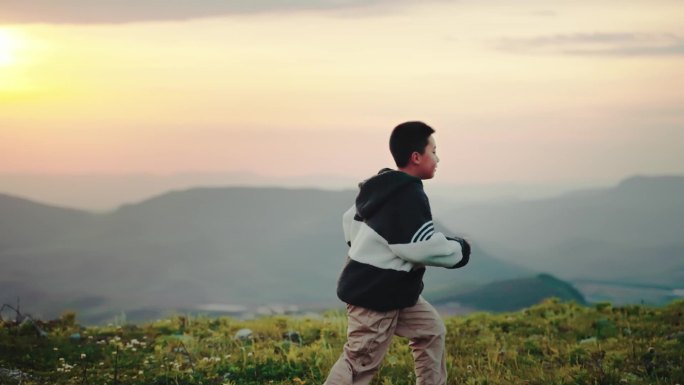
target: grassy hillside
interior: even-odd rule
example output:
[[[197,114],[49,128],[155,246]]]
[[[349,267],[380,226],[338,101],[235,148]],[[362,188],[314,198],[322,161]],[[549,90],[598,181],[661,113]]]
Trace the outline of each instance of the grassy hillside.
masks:
[[[346,317],[339,313],[331,313],[323,318],[304,318],[282,317],[240,321],[234,319],[178,316],[147,324],[84,328],[75,323],[72,315],[66,315],[57,321],[38,324],[45,337],[39,337],[31,324],[0,323],[0,383],[7,384],[173,384],[289,385],[320,384],[341,352],[346,337]],[[447,330],[447,363],[449,383],[501,385],[516,384],[651,384],[670,385],[684,382],[684,336],[684,300],[659,308],[637,306],[615,307],[605,304],[590,307],[550,300],[522,311],[494,315],[483,313],[445,319]],[[372,385],[415,384],[412,356],[406,340],[396,337]],[[244,327],[252,331],[252,339],[240,340],[233,337]]]

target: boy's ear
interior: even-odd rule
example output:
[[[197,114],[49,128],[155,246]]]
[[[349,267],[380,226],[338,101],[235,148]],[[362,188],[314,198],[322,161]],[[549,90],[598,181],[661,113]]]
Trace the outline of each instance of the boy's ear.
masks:
[[[421,160],[421,156],[422,156],[419,152],[415,151],[411,154],[409,161],[412,163],[416,164],[420,164]]]

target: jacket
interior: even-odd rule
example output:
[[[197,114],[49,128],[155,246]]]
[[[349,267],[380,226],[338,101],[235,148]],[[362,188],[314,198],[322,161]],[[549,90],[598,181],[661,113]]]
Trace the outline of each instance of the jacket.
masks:
[[[347,261],[338,280],[337,295],[344,302],[378,311],[386,311],[408,307],[415,305],[423,289],[424,266],[436,266],[448,268],[462,267],[468,262],[470,249],[463,239],[447,237],[435,230],[428,200],[421,180],[401,171],[383,169],[376,175],[362,183],[355,203],[343,216],[344,235],[349,248]]]

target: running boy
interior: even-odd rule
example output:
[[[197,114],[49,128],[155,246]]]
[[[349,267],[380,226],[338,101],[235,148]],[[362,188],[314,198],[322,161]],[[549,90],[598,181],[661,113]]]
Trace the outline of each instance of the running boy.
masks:
[[[457,268],[467,265],[471,248],[466,240],[456,237],[447,237],[434,229],[429,203],[421,180],[433,178],[439,161],[432,128],[421,122],[407,122],[396,126],[390,137],[390,149],[398,170],[384,169],[361,184],[355,204],[342,216],[345,239],[350,247],[347,262],[339,279],[337,291],[338,297],[347,304],[348,325],[347,340],[342,354],[331,370],[325,384],[330,385],[352,385],[368,384],[378,369],[394,334],[408,338],[414,359],[417,383],[421,385],[446,384],[445,338],[446,328],[436,310],[421,296],[425,266]]]

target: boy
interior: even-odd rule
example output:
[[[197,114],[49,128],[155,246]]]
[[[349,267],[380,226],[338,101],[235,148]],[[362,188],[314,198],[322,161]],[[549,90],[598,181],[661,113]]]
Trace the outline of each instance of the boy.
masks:
[[[355,205],[343,215],[343,224],[345,239],[350,247],[347,262],[338,281],[337,296],[347,304],[348,324],[347,341],[342,354],[331,370],[325,384],[330,385],[368,384],[379,367],[394,334],[408,338],[414,359],[417,383],[423,385],[446,384],[445,337],[446,329],[436,310],[421,296],[425,266],[456,268],[464,266],[469,261],[470,247],[465,240],[435,232],[428,200],[420,180],[433,178],[439,161],[432,128],[421,122],[406,122],[397,126],[390,136],[390,150],[399,170],[384,169],[361,184]]]

